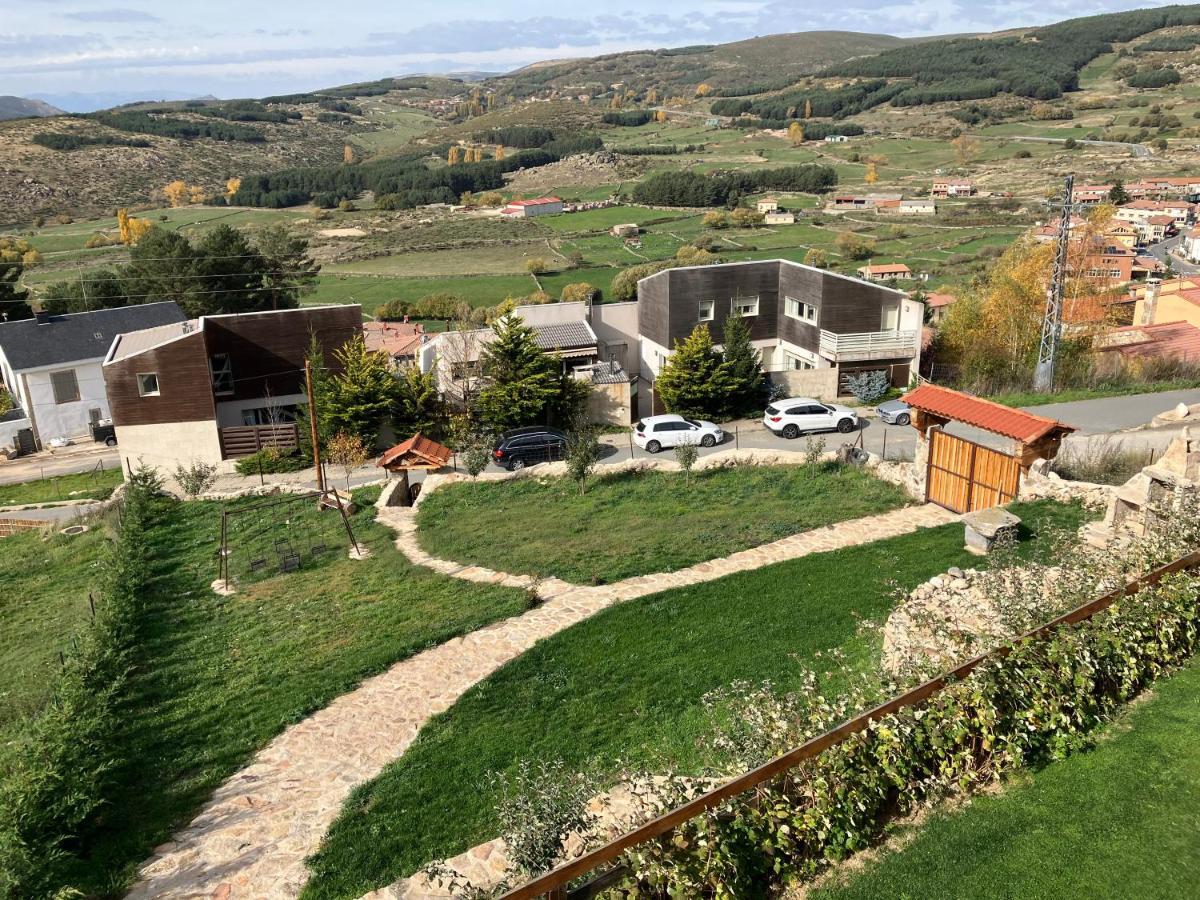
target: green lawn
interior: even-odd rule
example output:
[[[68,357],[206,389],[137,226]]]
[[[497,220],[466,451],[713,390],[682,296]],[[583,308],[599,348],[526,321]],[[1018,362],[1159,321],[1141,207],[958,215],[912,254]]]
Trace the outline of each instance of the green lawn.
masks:
[[[323,536],[331,550],[295,574],[267,576],[230,597],[215,596],[208,585],[215,578],[221,503],[168,501],[151,527],[152,587],[138,625],[136,663],[118,715],[124,729],[115,750],[126,761],[113,772],[115,787],[104,815],[82,839],[84,862],[57,874],[89,895],[117,895],[152,848],[189,820],[215,788],[276,734],[397,660],[524,609],[520,591],[463,583],[410,565],[393,546],[390,532],[373,522],[374,508],[367,502],[353,520],[357,536],[374,554],[361,563],[347,559],[337,517],[327,513]],[[28,605],[50,572],[60,573],[61,619],[77,623],[93,573],[75,542],[47,544],[42,558],[4,555],[11,569],[0,611],[19,599],[21,618],[5,616],[3,625],[32,633],[3,635],[45,645],[41,655],[56,655],[64,626],[51,629],[30,613],[44,604]],[[314,517],[284,513],[252,513],[259,531],[286,536],[304,553],[318,532],[304,533]],[[370,501],[377,490],[356,493],[360,501]]]
[[[1164,381],[1102,386],[1091,388],[1068,388],[1049,393],[1038,393],[1031,391],[1013,392],[988,396],[995,402],[1012,407],[1025,407],[1119,396],[1197,388],[1200,387],[1200,380],[1193,378]]]
[[[538,288],[530,275],[496,275],[432,278],[356,276],[324,273],[319,278],[317,290],[303,299],[306,305],[325,303],[362,303],[364,313],[370,315],[380,305],[394,298],[413,301],[434,293],[448,293],[455,294],[474,306],[494,306],[510,296],[522,297],[534,292]],[[570,277],[567,281],[581,280]]]
[[[746,466],[695,472],[687,484],[682,474],[659,472],[625,473],[594,478],[584,495],[570,479],[530,479],[450,485],[431,494],[418,509],[418,534],[422,547],[434,556],[516,573],[536,573],[578,583],[609,583],[641,574],[672,571],[807,530],[904,506],[908,500],[902,490],[857,468],[827,464],[814,474],[802,466]]]
[[[1133,705],[1100,736],[1098,747],[1050,765],[1010,785],[999,794],[979,797],[958,813],[939,812],[921,827],[911,844],[837,883],[807,896],[829,900],[906,897],[921,898],[1108,898],[1122,900],[1194,896],[1200,877],[1200,661],[1195,661],[1181,672],[1156,684],[1148,702]]]
[[[634,770],[696,772],[713,759],[703,740],[702,695],[735,680],[772,681],[784,691],[796,686],[800,668],[825,649],[842,647],[852,668],[873,669],[880,651],[879,632],[859,629],[860,620],[882,621],[891,608],[896,587],[909,589],[952,566],[978,566],[982,561],[963,550],[962,525],[952,524],[866,545],[815,555],[616,605],[542,642],[471,689],[447,712],[428,723],[406,753],[376,780],[354,792],[310,864],[313,874],[305,898],[352,898],[413,872],[432,859],[450,856],[496,836],[495,799],[487,774],[512,770],[520,760],[563,760],[568,767],[593,769],[600,777],[612,778],[626,765]],[[1078,527],[1084,517],[1078,507],[1041,503],[1013,507],[1032,526]],[[1021,552],[1035,552],[1040,542],[1027,540]]]
[[[59,665],[59,652],[70,651],[72,635],[81,628],[89,614],[88,589],[94,583],[107,539],[105,526],[96,522],[88,533],[74,537],[65,537],[53,532],[45,539],[40,532],[25,531],[0,539],[0,580],[6,587],[0,594],[0,744],[17,729],[20,719],[44,703],[51,680]]]
[[[72,499],[106,499],[116,486],[123,482],[122,470],[114,463],[111,467],[103,470],[57,476],[44,479],[19,483],[0,485],[0,506],[32,505]]]

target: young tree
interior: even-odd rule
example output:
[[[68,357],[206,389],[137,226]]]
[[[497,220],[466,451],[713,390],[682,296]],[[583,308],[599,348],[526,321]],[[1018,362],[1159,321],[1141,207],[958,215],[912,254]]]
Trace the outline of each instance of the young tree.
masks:
[[[189,466],[185,466],[181,463],[176,466],[174,472],[175,479],[187,497],[193,500],[211,488],[216,480],[217,466],[196,460]]]
[[[370,457],[368,449],[359,435],[339,430],[328,442],[324,450],[325,456],[331,464],[338,466],[342,469],[346,479],[347,491],[351,489],[351,477],[354,471],[366,463]]]
[[[803,260],[803,264],[818,268],[824,268],[827,264],[827,255],[825,251],[819,248],[812,247],[808,249]]]
[[[293,236],[283,224],[266,227],[257,233],[254,246],[263,259],[263,304],[270,309],[289,309],[299,306],[299,296],[311,293],[316,289],[317,279],[321,267],[308,256],[308,240],[301,236]]]
[[[381,426],[393,409],[396,391],[396,378],[391,374],[385,354],[367,349],[363,336],[357,335],[333,353],[342,372],[333,376],[329,384],[329,407],[327,412],[323,411],[333,432],[343,431],[358,436],[366,446],[373,447],[377,440]]]
[[[343,149],[343,164],[350,165],[355,163],[358,161],[356,152],[353,146],[349,143],[345,143]]]
[[[668,411],[684,415],[717,416],[724,409],[729,387],[721,355],[716,351],[707,324],[697,325],[689,337],[677,343],[674,351],[661,370],[654,385],[658,395]]]
[[[596,427],[583,416],[575,416],[571,429],[568,431],[565,457],[568,473],[579,485],[581,496],[585,491],[587,482],[600,458],[601,448]]]
[[[690,476],[698,457],[698,447],[694,441],[686,439],[674,447],[674,454],[681,471],[685,474],[685,485],[690,485]]]
[[[585,282],[576,282],[564,286],[560,295],[561,302],[587,302],[592,300],[598,293],[597,289]]]
[[[481,361],[485,385],[478,393],[476,409],[482,421],[497,431],[531,424],[547,422],[555,417],[564,393],[564,381],[560,362],[547,354],[537,345],[534,329],[525,325],[519,317],[510,314],[502,317],[492,324],[494,339],[484,347]]]
[[[225,195],[227,200],[230,199],[237,193],[241,186],[241,178],[236,176],[228,178],[225,185]]]
[[[980,143],[978,139],[968,134],[961,134],[950,141],[955,149],[957,158],[960,165],[967,165],[975,161],[979,155],[980,149]]]
[[[852,232],[841,232],[835,240],[835,246],[842,255],[851,260],[861,260],[866,259],[873,255],[875,248],[874,241],[862,237]]]
[[[19,280],[23,270],[21,263],[17,262],[0,262],[0,316],[5,321],[14,321],[33,317],[33,311],[28,302],[28,291],[19,287]]]
[[[727,401],[724,412],[731,417],[744,414],[758,406],[763,398],[764,381],[760,352],[752,346],[749,326],[741,316],[732,315],[724,321],[724,340],[721,366],[723,379],[727,385]]]

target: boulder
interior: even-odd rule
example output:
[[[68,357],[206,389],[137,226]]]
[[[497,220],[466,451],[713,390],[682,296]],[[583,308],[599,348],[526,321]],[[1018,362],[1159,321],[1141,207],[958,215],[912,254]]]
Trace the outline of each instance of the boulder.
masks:
[[[966,514],[963,518],[965,529],[965,543],[968,551],[985,554],[991,551],[997,541],[1010,537],[1015,538],[1021,519],[1001,507],[994,507]]]

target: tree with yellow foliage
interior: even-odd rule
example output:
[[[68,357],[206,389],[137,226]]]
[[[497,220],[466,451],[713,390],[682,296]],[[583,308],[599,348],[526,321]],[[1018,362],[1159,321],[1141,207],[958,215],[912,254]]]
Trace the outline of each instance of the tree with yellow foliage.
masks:
[[[167,184],[162,190],[163,194],[172,208],[176,208],[182,206],[189,193],[189,189],[187,185],[183,180],[177,179]]]
[[[951,142],[955,149],[957,159],[960,165],[967,165],[975,161],[978,157],[980,150],[980,143],[978,139],[968,134],[961,134],[955,138]]]
[[[188,188],[190,204],[200,204],[205,202],[208,198],[208,193],[203,187],[196,185],[190,185]]]
[[[449,147],[447,162],[449,166],[457,165],[462,159],[462,149],[456,145]]]
[[[504,159],[504,155],[505,153],[503,145],[498,144],[495,148],[494,153],[494,159],[498,161]]]
[[[787,132],[789,139],[793,146],[800,146],[805,140],[804,130],[799,122],[794,121],[789,124]]]
[[[484,207],[489,208],[496,208],[504,205],[504,198],[499,192],[489,191],[482,194],[479,198],[479,204]]]
[[[652,106],[657,104],[658,100],[658,92],[656,88],[652,87],[646,91],[644,103],[648,106]]]
[[[711,86],[706,83],[701,83],[696,87],[695,94],[696,97],[704,97],[709,95],[712,90]]]
[[[36,248],[30,248],[22,254],[21,260],[22,264],[25,268],[32,268],[42,263],[43,259],[42,255]]]
[[[354,148],[350,143],[345,143],[343,149],[343,163],[349,165],[357,162],[357,156]]]
[[[810,99],[805,99],[803,118],[807,119],[811,119],[813,111],[812,103]]]
[[[622,105],[622,98],[620,94],[614,92],[609,104],[609,108],[615,110],[621,109]]]
[[[864,177],[864,182],[869,185],[874,185],[878,180],[878,173],[876,163],[872,161],[867,163],[866,170]]]
[[[655,114],[655,121],[659,123],[666,123],[668,120],[668,116],[666,110],[658,110]]]
[[[131,217],[126,208],[120,208],[117,214],[118,231],[121,242],[127,246],[132,246],[137,244],[141,237],[145,236],[153,227],[149,220]]]
[[[227,179],[225,186],[225,195],[228,200],[240,189],[241,183],[240,177],[234,177]]]

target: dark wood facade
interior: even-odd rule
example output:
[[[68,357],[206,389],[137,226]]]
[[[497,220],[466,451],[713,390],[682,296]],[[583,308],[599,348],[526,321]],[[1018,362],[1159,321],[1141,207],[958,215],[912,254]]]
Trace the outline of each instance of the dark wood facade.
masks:
[[[774,260],[761,262],[669,269],[641,281],[638,287],[639,334],[670,350],[678,340],[686,338],[699,322],[700,302],[714,301],[714,319],[707,323],[716,343],[724,340],[724,324],[737,298],[758,297],[758,314],[749,322],[752,340],[783,340],[817,353],[821,329],[839,334],[883,331],[885,309],[899,310],[904,295],[897,291],[810,267]],[[814,325],[785,315],[785,297],[791,297],[818,308],[818,322]]]
[[[332,352],[361,332],[361,307],[354,305],[246,314],[204,317],[194,331],[156,347],[104,364],[104,374],[114,424],[121,426],[216,420],[216,403],[296,394],[304,391],[303,365],[312,334],[324,349],[327,368],[337,371]],[[214,395],[211,360],[215,354],[228,354],[232,368],[233,392]],[[139,396],[137,375],[145,373],[157,374],[159,391],[158,396]]]

